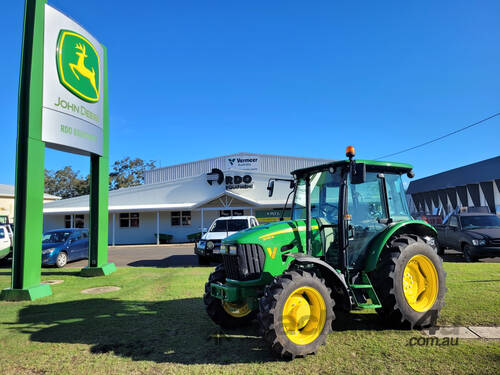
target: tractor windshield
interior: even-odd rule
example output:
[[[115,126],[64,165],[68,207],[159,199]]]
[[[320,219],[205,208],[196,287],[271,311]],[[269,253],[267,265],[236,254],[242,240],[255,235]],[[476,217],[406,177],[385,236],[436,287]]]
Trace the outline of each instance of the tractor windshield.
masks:
[[[310,175],[311,206],[311,217],[316,218],[323,218],[332,224],[338,224],[338,219],[339,195],[339,190],[341,182],[340,171],[331,174],[328,170]],[[299,179],[292,209],[293,220],[306,219],[306,184],[304,179]]]

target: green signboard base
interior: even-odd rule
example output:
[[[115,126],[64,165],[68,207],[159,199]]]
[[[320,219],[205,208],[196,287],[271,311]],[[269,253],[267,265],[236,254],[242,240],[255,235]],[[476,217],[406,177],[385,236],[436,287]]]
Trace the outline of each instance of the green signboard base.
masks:
[[[36,299],[52,295],[50,285],[46,284],[41,284],[25,289],[3,289],[0,295],[0,300],[11,301],[32,301]]]
[[[100,267],[86,267],[81,270],[80,275],[86,277],[106,276],[116,271],[116,267],[114,263],[109,263],[105,265]]]

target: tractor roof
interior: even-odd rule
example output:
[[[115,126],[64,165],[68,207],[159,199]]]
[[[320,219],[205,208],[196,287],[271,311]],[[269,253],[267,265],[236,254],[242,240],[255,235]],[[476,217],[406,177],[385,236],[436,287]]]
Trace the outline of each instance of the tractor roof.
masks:
[[[364,163],[367,167],[367,171],[371,170],[376,171],[401,174],[406,173],[412,170],[413,166],[409,164],[404,163],[390,162],[384,161],[362,160],[355,160],[356,163]],[[321,171],[328,170],[329,167],[333,167],[346,166],[349,164],[349,160],[341,160],[328,163],[305,168],[295,170],[291,173],[298,176],[302,176]]]

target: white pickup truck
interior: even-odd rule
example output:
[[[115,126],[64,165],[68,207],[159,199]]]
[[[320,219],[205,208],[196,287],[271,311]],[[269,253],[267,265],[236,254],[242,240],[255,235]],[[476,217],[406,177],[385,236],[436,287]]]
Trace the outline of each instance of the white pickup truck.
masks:
[[[199,242],[195,244],[194,252],[198,257],[198,261],[200,265],[208,265],[211,260],[220,260],[220,256],[219,253],[222,240],[231,235],[240,231],[260,225],[254,216],[230,216],[228,217],[221,217],[215,220],[211,225],[208,231],[204,233]]]
[[[5,258],[10,254],[12,245],[11,234],[10,226],[6,225],[0,225],[0,260],[1,260]]]

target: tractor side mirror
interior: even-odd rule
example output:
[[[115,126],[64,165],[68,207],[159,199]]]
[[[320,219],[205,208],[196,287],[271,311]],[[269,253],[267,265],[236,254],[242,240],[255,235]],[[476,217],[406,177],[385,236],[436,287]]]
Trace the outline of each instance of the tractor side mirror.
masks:
[[[360,184],[365,182],[366,180],[366,165],[363,163],[357,163],[352,166],[351,171],[351,184]]]
[[[348,227],[348,238],[349,240],[353,240],[355,235],[355,230],[353,225],[349,224]]]
[[[276,181],[272,180],[269,180],[267,188],[268,192],[268,196],[271,197],[272,197],[274,189],[274,182]]]

